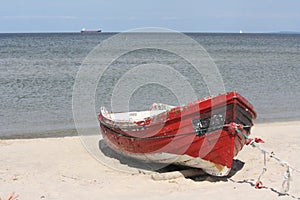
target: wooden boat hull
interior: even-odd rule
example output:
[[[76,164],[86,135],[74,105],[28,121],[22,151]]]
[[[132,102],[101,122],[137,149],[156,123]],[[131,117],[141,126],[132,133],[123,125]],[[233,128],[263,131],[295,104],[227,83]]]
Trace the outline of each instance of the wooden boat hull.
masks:
[[[236,91],[219,96],[195,101],[183,107],[176,107],[172,109],[150,117],[140,121],[119,121],[111,119],[104,111],[99,114],[100,125],[104,141],[108,144],[109,147],[127,156],[146,161],[151,161],[165,163],[172,163],[194,167],[202,169],[209,174],[217,176],[226,176],[229,172],[232,166],[233,159],[246,143],[245,139],[234,131],[234,126],[253,126],[252,120],[257,116],[252,106],[241,96]],[[250,129],[248,130],[242,130],[244,134],[249,135]]]

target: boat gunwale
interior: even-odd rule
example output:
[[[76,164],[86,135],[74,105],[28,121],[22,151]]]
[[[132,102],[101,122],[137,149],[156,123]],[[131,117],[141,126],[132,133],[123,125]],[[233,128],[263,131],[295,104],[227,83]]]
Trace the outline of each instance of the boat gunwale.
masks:
[[[192,102],[184,106],[177,106],[169,110],[164,111],[160,114],[144,118],[142,121],[149,121],[149,124],[139,125],[138,123],[139,121],[130,122],[129,120],[125,121],[117,121],[107,117],[100,111],[99,117],[100,123],[102,123],[114,127],[118,127],[122,126],[124,128],[138,128],[142,127],[146,128],[152,126],[164,124],[169,123],[173,120],[175,120],[178,118],[187,118],[195,113],[190,110],[196,110],[196,112],[200,112],[199,107],[203,106],[200,111],[204,113],[207,112],[211,112],[211,102],[214,101],[223,100],[224,97],[227,100],[220,102],[216,102],[212,109],[218,109],[225,105],[234,104],[234,100],[236,100],[242,105],[242,109],[243,108],[249,109],[246,111],[251,113],[252,120],[256,118],[256,113],[254,110],[252,105],[243,97],[236,92],[230,92],[225,94],[214,97],[208,97],[198,100]],[[170,115],[174,115],[171,118]],[[124,126],[121,124],[127,124]]]

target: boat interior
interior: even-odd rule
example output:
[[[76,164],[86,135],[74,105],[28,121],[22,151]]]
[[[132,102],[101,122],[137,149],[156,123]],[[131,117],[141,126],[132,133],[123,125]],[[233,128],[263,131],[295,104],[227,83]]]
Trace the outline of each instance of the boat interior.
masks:
[[[146,118],[161,114],[162,113],[172,109],[173,108],[177,106],[166,105],[168,104],[156,103],[154,103],[150,108],[149,110],[144,111],[124,112],[116,112],[114,113],[110,112],[109,113],[105,107],[101,107],[101,112],[104,117],[109,119],[113,121],[124,122],[135,122],[144,120]]]

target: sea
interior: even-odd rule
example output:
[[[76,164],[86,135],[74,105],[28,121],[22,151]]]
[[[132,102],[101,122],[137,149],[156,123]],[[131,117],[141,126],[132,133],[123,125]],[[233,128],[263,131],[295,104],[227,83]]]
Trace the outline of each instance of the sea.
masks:
[[[73,110],[73,100],[74,85],[79,72],[92,52],[107,41],[120,33],[0,33],[0,138],[19,138],[76,135],[77,133],[74,123]],[[245,97],[253,106],[257,113],[257,118],[253,123],[261,123],[300,120],[300,34],[212,33],[185,33],[184,35],[201,45],[215,66],[221,78],[221,85],[226,92],[236,91]],[[123,54],[112,62],[98,80],[101,84],[95,83],[96,87],[94,99],[95,105],[95,117],[101,106],[106,106],[108,110],[112,109],[111,100],[115,88],[123,77],[130,72],[134,73],[135,67],[140,66],[158,68],[149,76],[156,81],[150,82],[145,78],[145,83],[134,89],[126,106],[131,110],[146,110],[155,102],[159,102],[175,105],[182,103],[178,97],[178,92],[183,96],[190,93],[180,86],[176,86],[177,93],[173,92],[172,87],[161,84],[156,80],[160,75],[159,67],[166,69],[174,69],[194,90],[195,98],[202,98],[211,94],[204,78],[200,76],[186,59],[164,50],[147,48],[140,48]],[[165,44],[167,33],[156,33],[155,44]],[[179,49],[185,45],[177,41],[168,40],[167,44],[175,46]],[[125,49],[124,44],[114,43],[112,49]],[[136,38],[143,45],[143,37],[147,37],[147,33],[135,33],[144,35]],[[105,51],[108,56],[113,52]]]

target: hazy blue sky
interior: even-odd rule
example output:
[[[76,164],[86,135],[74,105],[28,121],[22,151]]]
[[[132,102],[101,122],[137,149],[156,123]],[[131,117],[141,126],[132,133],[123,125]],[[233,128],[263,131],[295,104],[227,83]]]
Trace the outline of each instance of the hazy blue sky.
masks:
[[[163,27],[173,29],[178,31],[197,32],[237,32],[241,29],[245,32],[300,31],[300,0],[104,0],[17,0],[0,0],[0,32],[58,32],[79,31],[83,27],[90,29],[96,29],[100,28],[104,31],[123,31],[134,28],[149,27]]]

